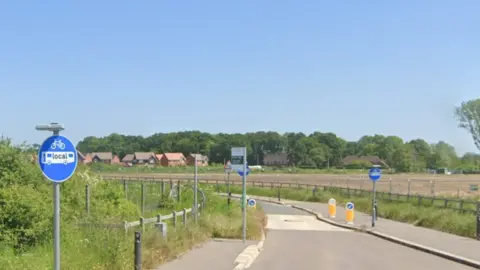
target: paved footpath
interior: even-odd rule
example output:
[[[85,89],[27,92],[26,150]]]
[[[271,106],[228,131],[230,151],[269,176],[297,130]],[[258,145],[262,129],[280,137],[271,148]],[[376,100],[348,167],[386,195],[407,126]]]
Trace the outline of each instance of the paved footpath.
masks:
[[[246,247],[241,240],[216,239],[207,242],[200,247],[190,251],[178,259],[168,262],[158,267],[157,270],[185,270],[189,269],[202,270],[229,270],[233,268],[233,263],[235,259]],[[258,243],[258,241],[247,241],[247,245],[250,245]]]
[[[326,269],[331,270],[403,270],[407,269],[418,270],[434,269],[439,270],[467,270],[472,268],[435,256],[386,241],[373,236],[338,227],[319,221],[313,216],[302,211],[288,212],[289,207],[260,202],[268,216],[267,236],[261,253],[248,269],[253,270],[289,270],[293,269],[310,270]]]
[[[480,261],[480,241],[473,239],[459,236],[421,227],[416,226],[406,223],[399,222],[381,218],[377,219],[375,226],[372,230],[425,246],[446,252],[469,259],[476,261]],[[297,206],[312,210],[320,214],[324,217],[328,217],[328,204],[283,200],[283,203]],[[371,229],[371,216],[357,211],[355,211],[355,225],[367,229]],[[337,206],[336,218],[331,220],[341,223],[345,223],[345,208]],[[255,198],[256,196],[251,196]]]

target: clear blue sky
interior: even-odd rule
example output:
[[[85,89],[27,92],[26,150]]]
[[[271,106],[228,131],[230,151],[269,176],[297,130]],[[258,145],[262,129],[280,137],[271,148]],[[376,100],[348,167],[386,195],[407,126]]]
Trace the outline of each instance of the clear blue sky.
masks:
[[[36,123],[62,122],[68,129],[63,133],[76,143],[87,135],[104,136],[113,132],[138,135],[193,129],[209,132],[244,132],[264,130],[310,132],[315,131],[334,132],[348,140],[355,140],[366,134],[394,134],[406,139],[421,137],[430,142],[444,140],[454,145],[460,153],[476,150],[468,133],[456,128],[452,109],[463,100],[479,97],[480,90],[480,0],[450,1],[432,0],[306,1],[33,1],[11,1],[0,2],[0,131],[18,143],[25,140],[30,143],[39,142],[49,134],[33,130]]]

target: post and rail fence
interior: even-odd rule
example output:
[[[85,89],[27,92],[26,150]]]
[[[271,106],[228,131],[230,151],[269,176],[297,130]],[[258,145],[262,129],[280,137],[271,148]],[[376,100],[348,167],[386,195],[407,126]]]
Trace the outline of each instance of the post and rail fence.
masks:
[[[460,197],[460,193],[457,189],[457,196],[437,196],[435,191],[436,185],[435,181],[429,181],[428,191],[427,195],[419,193],[413,193],[411,187],[412,181],[408,181],[407,193],[394,192],[392,180],[383,181],[390,187],[386,190],[380,191],[378,189],[375,191],[378,199],[394,202],[407,202],[420,207],[433,207],[457,211],[464,214],[468,214],[476,217],[476,238],[480,241],[480,200],[473,198],[468,198]],[[313,196],[320,191],[327,191],[348,197],[371,197],[373,190],[365,189],[362,186],[370,187],[360,182],[358,189],[351,184],[356,182],[354,180],[350,182],[347,180],[344,186],[334,184],[333,180],[327,185],[323,185],[295,182],[251,181],[247,183],[247,187],[252,187],[276,189],[276,197],[281,200],[282,188],[306,189],[311,190]],[[133,182],[140,182],[147,181],[165,183],[170,183],[174,180],[156,177],[114,176],[110,176],[102,175],[103,179],[118,180],[124,183]],[[230,180],[227,184],[226,182],[218,179],[207,179],[198,179],[198,183],[215,185],[218,193],[222,190],[224,185],[241,186],[243,181]],[[175,181],[191,183],[192,179],[186,178],[180,179],[175,177]],[[470,188],[471,191],[478,191],[478,189]]]
[[[394,192],[393,185],[389,180],[390,189],[386,191],[380,191],[377,189],[376,193],[379,199],[402,202],[417,202],[417,205],[422,206],[431,205],[436,207],[449,209],[465,213],[470,213],[475,214],[477,211],[477,201],[473,198],[465,198],[458,196],[436,196],[435,189],[435,182],[431,182],[429,188],[429,195],[412,192],[411,188],[408,188],[406,193]],[[252,187],[276,189],[286,188],[311,189],[339,192],[346,196],[356,196],[360,197],[372,195],[372,190],[364,188],[370,185],[362,184],[356,186],[353,180],[342,185],[335,185],[332,180],[328,185],[323,185],[294,182],[253,181],[248,182],[247,186]],[[185,178],[181,179],[177,178],[173,180],[169,179],[154,177],[122,176],[116,176],[102,175],[103,179],[118,180],[123,183],[148,181],[148,182],[171,183],[172,181],[185,182],[189,182],[193,179]],[[199,183],[216,185],[217,192],[225,184],[224,181],[216,179],[207,179],[198,179]],[[242,186],[241,180],[230,180],[229,184],[233,186]],[[278,198],[280,195],[280,190],[278,190]],[[413,184],[409,181],[409,186]]]
[[[124,221],[120,223],[78,223],[77,226],[82,227],[87,227],[117,229],[123,229],[126,235],[132,228],[141,227],[135,232],[134,247],[134,269],[141,270],[142,252],[142,233],[145,232],[147,224],[154,224],[155,227],[165,240],[167,239],[168,226],[166,221],[171,221],[170,223],[174,231],[179,226],[186,228],[191,217],[196,223],[200,214],[206,207],[206,197],[204,192],[198,187],[197,192],[201,194],[201,199],[197,206],[193,202],[192,207],[178,210],[174,210],[169,213],[157,214],[152,217],[144,217],[145,211],[151,212],[159,212],[158,203],[159,199],[166,195],[177,202],[181,202],[182,191],[195,188],[193,186],[176,181],[149,182],[147,181],[140,183],[136,182],[122,181],[124,193],[127,199],[132,201],[138,205],[141,209],[142,214],[138,220],[130,221]],[[85,185],[85,210],[88,217],[92,209],[92,185]],[[194,209],[198,209],[196,214]]]

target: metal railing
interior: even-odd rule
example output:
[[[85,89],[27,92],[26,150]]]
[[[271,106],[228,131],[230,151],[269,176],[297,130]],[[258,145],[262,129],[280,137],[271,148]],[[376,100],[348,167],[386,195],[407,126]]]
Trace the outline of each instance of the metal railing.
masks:
[[[194,202],[191,208],[184,208],[178,211],[174,210],[169,214],[158,214],[154,217],[146,218],[142,216],[137,221],[124,221],[121,223],[111,223],[107,224],[99,223],[80,223],[76,226],[85,227],[107,228],[118,229],[123,229],[126,235],[130,229],[140,226],[140,231],[135,231],[134,248],[134,269],[141,270],[142,268],[142,234],[145,230],[146,225],[151,224],[155,224],[155,226],[166,241],[167,237],[167,223],[164,222],[171,220],[172,227],[175,229],[179,225],[177,221],[178,217],[181,217],[181,221],[184,228],[187,227],[188,221],[188,214],[191,214],[194,219],[205,209],[206,197],[204,191],[198,188],[197,190],[201,195],[201,199],[197,206],[198,211],[196,214],[195,211]],[[90,185],[85,185],[85,207],[88,215],[90,211]],[[170,185],[170,191],[175,191],[177,194],[176,201],[180,200],[181,189],[180,182],[177,182],[176,188],[171,180]],[[145,184],[141,183],[141,200],[142,214],[145,206]],[[166,190],[165,187],[165,182],[160,183],[161,189],[157,192],[163,195]],[[128,199],[127,192],[129,186],[127,182],[123,180],[125,194]]]

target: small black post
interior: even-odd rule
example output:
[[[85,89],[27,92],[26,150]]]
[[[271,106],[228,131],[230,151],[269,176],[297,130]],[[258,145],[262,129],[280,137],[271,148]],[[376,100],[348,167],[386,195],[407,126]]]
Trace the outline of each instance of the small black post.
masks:
[[[227,200],[227,204],[230,205],[231,201],[231,192],[229,192],[228,195]]]
[[[280,195],[280,188],[277,188],[277,193],[278,201],[280,201],[281,200]]]
[[[476,227],[476,236],[477,240],[480,240],[480,202],[477,202],[476,208],[477,206],[477,211],[476,220],[477,218]]]
[[[90,188],[88,184],[85,187],[85,200],[86,212],[88,216],[90,213]]]
[[[134,254],[134,270],[140,270],[142,269],[142,265],[141,240],[141,232],[136,230],[135,235]]]
[[[377,201],[375,201],[374,204],[375,211],[376,215],[375,216],[375,220],[378,220],[378,214],[379,216]]]

